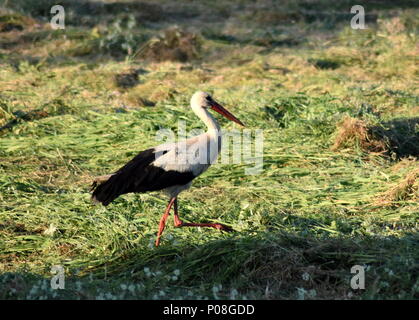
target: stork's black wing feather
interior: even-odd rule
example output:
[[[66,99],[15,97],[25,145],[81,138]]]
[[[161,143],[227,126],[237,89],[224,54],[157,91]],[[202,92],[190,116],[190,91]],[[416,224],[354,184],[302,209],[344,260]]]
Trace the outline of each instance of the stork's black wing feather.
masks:
[[[179,172],[171,170],[167,171],[161,168],[151,165],[156,158],[156,153],[154,148],[141,152],[124,166],[117,171],[106,181],[98,185],[92,186],[93,190],[92,199],[101,203],[106,206],[120,195],[133,192],[138,193],[161,190],[176,185],[183,185],[188,183],[195,178],[192,172]],[[163,151],[161,155],[167,152]]]

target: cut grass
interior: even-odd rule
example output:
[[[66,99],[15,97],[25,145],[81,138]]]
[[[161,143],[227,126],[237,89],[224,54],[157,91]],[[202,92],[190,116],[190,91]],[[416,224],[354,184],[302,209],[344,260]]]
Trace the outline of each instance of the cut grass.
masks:
[[[0,49],[0,226],[0,299],[68,298],[73,299],[202,299],[206,298],[309,299],[401,299],[418,298],[418,205],[417,198],[418,102],[415,33],[408,17],[416,14],[415,9],[398,12],[400,19],[389,17],[384,9],[376,8],[379,20],[367,30],[352,30],[332,14],[327,21],[310,20],[309,2],[290,2],[265,19],[261,14],[250,20],[254,2],[244,0],[242,9],[233,8],[229,2],[180,2],[175,5],[168,2],[150,3],[149,9],[156,13],[153,21],[136,21],[142,27],[131,31],[136,37],[132,42],[125,31],[112,30],[113,17],[107,10],[123,10],[119,1],[106,4],[95,17],[86,14],[87,3],[77,8],[88,22],[77,26],[70,22],[64,35],[41,24],[36,30],[9,31],[1,41],[7,45]],[[199,88],[209,91],[252,129],[264,129],[263,172],[257,175],[245,175],[244,170],[255,164],[216,164],[194,182],[192,189],[180,196],[180,216],[186,221],[214,221],[229,224],[238,232],[226,234],[212,230],[166,227],[160,248],[153,247],[158,222],[167,202],[161,194],[123,195],[107,208],[91,205],[89,190],[93,177],[113,172],[142,150],[162,142],[155,139],[159,128],[178,130],[178,120],[184,121],[188,131],[202,127],[188,107],[190,95]],[[162,17],[177,20],[180,30],[201,35],[200,54],[184,61],[144,61],[121,49],[126,42],[137,50],[146,40],[171,26]],[[59,264],[66,268],[66,290],[50,290],[51,266]],[[351,268],[354,264],[366,267],[366,291],[350,289]],[[279,16],[297,20],[298,25],[273,24],[265,21]],[[111,34],[118,40],[117,46],[99,46],[101,39]],[[225,24],[210,22],[202,12],[210,12],[224,18]],[[343,9],[337,2],[319,1],[316,11],[328,4],[338,11]],[[12,7],[27,10],[28,1],[14,1]],[[372,142],[383,143],[378,150],[362,146]],[[35,20],[44,7],[40,5],[32,10]],[[286,42],[295,31],[301,41]],[[224,128],[233,129],[235,125],[219,119]],[[330,23],[339,31],[326,31]],[[383,7],[392,5],[384,0]]]

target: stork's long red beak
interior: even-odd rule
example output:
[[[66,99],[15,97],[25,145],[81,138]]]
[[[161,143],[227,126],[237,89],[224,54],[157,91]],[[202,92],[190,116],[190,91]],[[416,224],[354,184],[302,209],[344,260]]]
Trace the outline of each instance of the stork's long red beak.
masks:
[[[225,117],[230,120],[235,122],[240,125],[244,127],[245,125],[231,113],[222,106],[221,105],[214,101],[213,100],[210,104],[212,109]]]

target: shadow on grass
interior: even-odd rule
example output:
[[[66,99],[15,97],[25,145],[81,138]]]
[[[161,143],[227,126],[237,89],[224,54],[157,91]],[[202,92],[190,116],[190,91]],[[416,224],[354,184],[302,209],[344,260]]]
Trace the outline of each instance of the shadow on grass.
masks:
[[[87,260],[78,266],[79,275],[69,275],[66,284],[67,290],[57,290],[58,298],[81,299],[93,299],[104,292],[111,292],[118,299],[151,299],[158,292],[165,291],[164,299],[187,298],[214,298],[214,286],[223,285],[215,293],[217,297],[229,299],[233,289],[247,298],[262,299],[294,299],[303,296],[310,299],[338,299],[359,298],[374,299],[417,298],[415,283],[419,274],[417,247],[419,239],[417,234],[408,235],[402,238],[390,237],[315,237],[311,235],[303,236],[279,231],[270,233],[264,232],[249,234],[237,234],[231,238],[213,241],[198,245],[188,243],[175,246],[166,243],[158,248],[150,248],[142,245],[123,252],[116,256],[103,259],[104,263],[95,263]],[[54,290],[48,289],[50,279],[39,275],[20,273],[8,273],[0,276],[0,299],[25,298],[34,285],[41,287],[43,282],[48,288],[37,294],[49,297]],[[355,265],[365,266],[365,290],[352,290],[350,286],[351,268]],[[128,292],[123,288],[133,284],[132,292]],[[74,271],[75,264],[66,266]],[[82,283],[77,290],[77,282]],[[185,292],[193,292],[188,297]],[[31,295],[35,299],[39,296]]]
[[[25,112],[21,111],[17,110],[19,111],[14,112],[15,119],[10,120],[9,122],[4,125],[0,127],[0,134],[4,131],[12,129],[14,127],[23,121],[32,121],[44,118],[49,116],[49,115],[46,111],[37,109],[38,110],[32,110]]]
[[[383,123],[379,126],[375,126],[370,129],[373,135],[386,142],[391,152],[394,152],[398,158],[402,158],[411,156],[419,158],[419,117],[414,117],[412,118],[397,118]]]
[[[159,21],[165,17],[165,13],[160,5],[154,3],[133,1],[129,2],[108,2],[100,1],[78,0],[63,0],[59,1],[51,0],[42,0],[38,1],[26,0],[19,0],[8,3],[8,6],[15,10],[19,10],[34,17],[47,17],[51,16],[51,7],[58,4],[64,7],[68,16],[66,18],[66,24],[73,25],[78,25],[93,26],[100,22],[101,17],[105,15],[114,15],[131,12],[136,14],[138,19],[144,21]]]
[[[71,12],[70,22],[78,24],[82,22],[93,24],[97,23],[99,15],[113,15],[130,12],[134,12],[140,20],[154,22],[159,21],[191,19],[200,16],[206,16],[210,12],[212,18],[219,18],[224,19],[238,12],[236,6],[227,2],[219,3],[219,8],[212,6],[207,6],[205,11],[194,3],[187,2],[169,6],[147,1],[136,1],[110,2],[91,0],[63,0],[59,1],[51,0],[17,0],[7,4],[14,9],[19,9],[34,16],[46,17],[50,15],[50,9],[53,5],[60,4],[67,10]],[[258,1],[257,6],[251,0],[243,3],[244,7],[255,10],[269,8],[269,11],[263,14],[263,19],[269,19],[273,13],[277,23],[278,17],[285,21],[298,19],[302,17],[307,23],[317,20],[331,20],[335,21],[351,19],[353,15],[348,11],[354,5],[352,0],[339,1],[325,0],[308,1],[302,0],[291,5],[287,2],[272,6],[272,1]],[[376,14],[369,14],[370,10],[376,11],[394,9],[419,8],[418,2],[414,0],[404,0],[398,1],[383,0],[379,1],[360,1],[356,4],[363,5],[366,9],[366,19],[376,19]],[[80,17],[88,17],[87,20],[80,21]]]

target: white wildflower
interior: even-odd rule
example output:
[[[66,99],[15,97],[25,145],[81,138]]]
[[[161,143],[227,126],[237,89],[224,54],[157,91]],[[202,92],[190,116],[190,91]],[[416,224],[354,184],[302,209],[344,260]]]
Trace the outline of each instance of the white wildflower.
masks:
[[[238,292],[236,289],[232,289],[230,294],[230,298],[233,300],[235,300],[237,298]]]
[[[309,281],[310,279],[311,278],[309,273],[305,272],[302,274],[302,279],[305,281]]]
[[[304,288],[297,288],[297,299],[300,300],[305,300],[305,296],[307,292]]]

